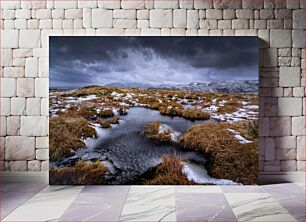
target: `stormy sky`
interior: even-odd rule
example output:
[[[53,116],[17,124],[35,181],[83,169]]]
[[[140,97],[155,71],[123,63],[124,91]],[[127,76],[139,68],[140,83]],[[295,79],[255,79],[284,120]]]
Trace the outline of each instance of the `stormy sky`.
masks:
[[[223,80],[249,80],[258,79],[258,41],[256,37],[50,37],[50,87],[79,87],[89,85],[106,85],[112,83],[135,83],[156,85],[163,84],[183,84],[193,82],[205,82]]]

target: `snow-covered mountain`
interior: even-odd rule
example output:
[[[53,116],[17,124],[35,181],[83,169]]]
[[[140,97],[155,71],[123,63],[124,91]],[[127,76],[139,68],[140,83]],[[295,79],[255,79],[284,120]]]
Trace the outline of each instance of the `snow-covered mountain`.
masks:
[[[233,93],[258,93],[258,89],[259,85],[258,80],[223,80],[225,81],[205,82],[193,82],[188,84],[171,86],[167,85],[161,85],[157,87],[153,87],[155,88],[164,89],[183,90],[197,92],[212,92]]]
[[[234,93],[258,93],[258,89],[259,85],[258,80],[223,80],[225,81],[205,82],[192,82],[188,84],[172,85],[163,84],[161,85],[155,86],[147,84],[135,83],[113,83],[106,85],[108,86],[122,88],[131,88],[154,89],[161,89],[182,90],[196,92],[211,92]]]

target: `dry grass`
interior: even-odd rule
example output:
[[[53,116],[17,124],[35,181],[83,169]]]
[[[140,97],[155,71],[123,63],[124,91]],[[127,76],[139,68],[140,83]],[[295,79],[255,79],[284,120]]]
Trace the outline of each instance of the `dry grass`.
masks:
[[[55,185],[92,185],[105,184],[104,176],[107,171],[107,168],[102,164],[98,161],[94,163],[90,163],[88,164],[83,161],[78,161],[74,166],[70,167],[61,168],[55,169],[51,169],[49,173],[50,184]]]
[[[210,119],[210,114],[207,112],[201,111],[203,110],[195,109],[190,109],[186,110],[183,110],[181,116],[186,119],[193,120],[206,120]]]
[[[241,103],[240,103],[236,101],[229,101],[224,104],[224,106],[220,106],[218,110],[218,113],[223,114],[227,113],[231,113],[236,112],[239,108],[243,108],[242,107]]]
[[[258,164],[258,145],[256,140],[250,144],[242,144],[234,138],[234,134],[226,129],[232,127],[228,124],[222,123],[207,123],[209,124],[198,125],[191,128],[184,134],[180,138],[180,145],[185,148],[200,151],[210,159],[212,163],[212,167],[208,171],[212,177],[234,180],[233,181],[245,184],[257,184]]]
[[[171,130],[167,130],[164,132],[163,133],[159,133],[160,122],[159,121],[156,121],[152,122],[148,125],[145,128],[145,133],[148,137],[149,138],[154,140],[160,143],[172,143],[171,135],[170,134],[172,133]]]
[[[242,136],[249,140],[253,140],[251,141],[258,139],[259,135],[259,127],[258,120],[250,120],[248,121],[244,121],[236,122],[231,125],[232,129],[234,129],[240,132]]]
[[[104,118],[113,117],[114,115],[113,111],[111,110],[101,110],[98,114],[97,112],[97,117]]]
[[[93,137],[97,136],[95,129],[90,126],[90,123],[83,118],[79,118],[57,117],[55,118],[50,118],[50,160],[55,161],[59,160],[66,157],[70,155],[72,150],[76,150],[85,147],[85,145],[81,138]]]
[[[188,180],[186,175],[182,172],[182,168],[181,161],[180,157],[176,155],[168,156],[170,155],[164,155],[163,157],[163,161],[160,165],[156,167],[152,173],[151,178],[144,181],[146,182],[143,182],[147,185],[178,185],[176,184],[183,185],[189,185],[196,184],[193,182]]]

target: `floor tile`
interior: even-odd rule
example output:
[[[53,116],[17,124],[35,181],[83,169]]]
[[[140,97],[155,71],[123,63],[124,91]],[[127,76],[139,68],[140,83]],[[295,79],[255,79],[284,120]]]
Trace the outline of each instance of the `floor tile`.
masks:
[[[3,193],[36,193],[42,190],[43,188],[47,187],[47,184],[45,183],[5,183],[0,186],[0,191]]]
[[[304,189],[296,184],[292,183],[283,183],[281,184],[275,184],[260,186],[268,193],[300,193],[304,192]]]
[[[176,193],[176,209],[177,221],[223,221],[223,222],[227,221],[232,222],[236,221],[236,218],[227,201],[223,193]]]
[[[282,205],[299,206],[304,206],[305,204],[305,193],[270,193],[274,200],[278,202]]]
[[[78,196],[73,202],[69,208],[67,209],[59,220],[60,221],[118,221],[124,204],[129,190],[129,186],[86,186]]]
[[[5,217],[3,221],[48,221],[57,220],[63,213],[73,201],[81,191],[83,188],[83,186],[48,186],[40,192],[35,195],[30,199],[16,209],[10,214],[6,217]]]
[[[224,193],[265,193],[265,191],[262,187],[258,186],[251,186],[245,185],[247,186],[222,186],[221,189],[222,189]]]
[[[120,221],[165,221],[169,222],[172,221],[176,221],[175,210],[175,190],[174,186],[131,186],[126,202],[124,206],[121,214]]]
[[[224,193],[229,203],[232,208],[234,213],[239,221],[261,221],[259,222],[266,221],[285,221],[287,222],[292,221],[296,221],[288,212],[267,193]]]
[[[176,193],[222,193],[220,186],[204,186],[200,185],[192,186],[187,186],[181,185],[183,186],[176,186],[175,189]]]
[[[306,221],[305,214],[305,206],[303,205],[299,205],[301,206],[283,206],[296,220],[300,222],[304,222]]]

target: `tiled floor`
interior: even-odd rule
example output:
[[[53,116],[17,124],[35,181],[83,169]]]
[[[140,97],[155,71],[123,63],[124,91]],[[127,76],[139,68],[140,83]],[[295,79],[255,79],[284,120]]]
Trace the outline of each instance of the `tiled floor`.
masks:
[[[6,183],[1,186],[1,221],[110,221],[140,221],[144,222],[163,221],[182,221],[186,222],[193,221],[230,221],[301,221],[305,222],[305,188],[303,184],[290,183],[273,185],[257,186],[145,186],[48,186],[42,183]]]

